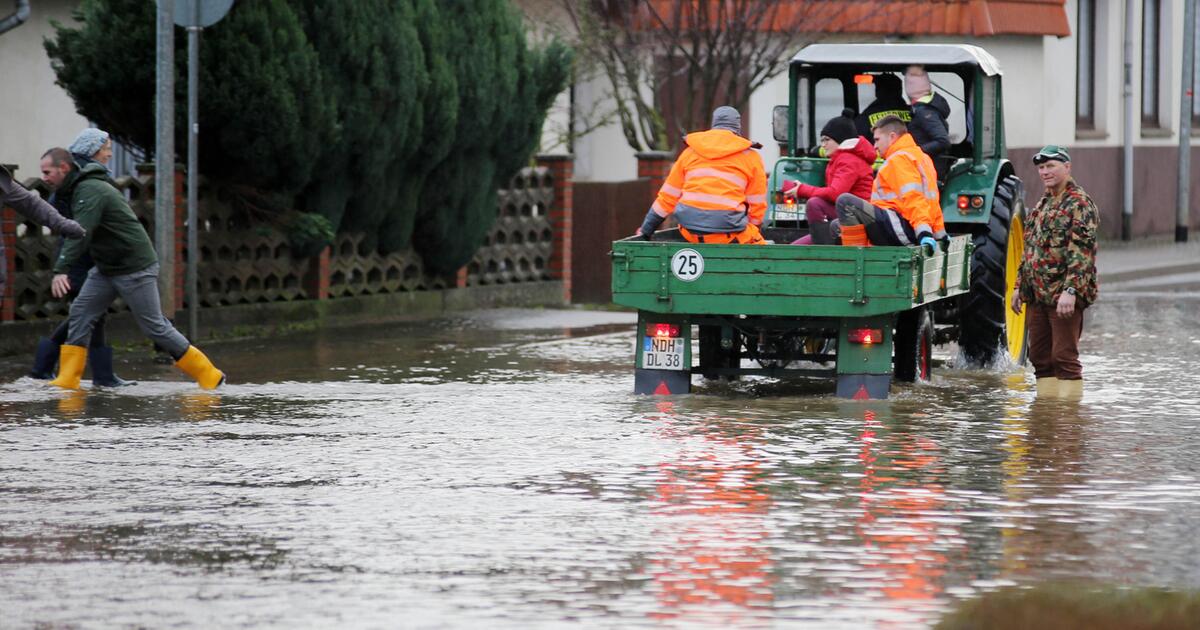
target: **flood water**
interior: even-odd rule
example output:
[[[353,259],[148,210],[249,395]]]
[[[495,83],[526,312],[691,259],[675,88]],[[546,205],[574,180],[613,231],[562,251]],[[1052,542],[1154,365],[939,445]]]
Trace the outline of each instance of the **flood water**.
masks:
[[[231,385],[207,395],[138,350],[119,373],[142,381],[135,387],[77,395],[58,393],[21,376],[23,361],[0,365],[0,627],[403,627],[410,628],[673,627],[924,628],[960,600],[1006,586],[1079,579],[1122,585],[1200,589],[1200,295],[1109,295],[1092,310],[1082,345],[1088,388],[1082,405],[1033,402],[1032,373],[940,369],[930,384],[894,387],[889,402],[835,400],[829,384],[758,380],[701,386],[690,396],[655,398],[632,396],[633,315],[574,311],[504,311],[470,314],[429,322],[326,331],[282,339],[209,345],[206,350],[230,375]]]

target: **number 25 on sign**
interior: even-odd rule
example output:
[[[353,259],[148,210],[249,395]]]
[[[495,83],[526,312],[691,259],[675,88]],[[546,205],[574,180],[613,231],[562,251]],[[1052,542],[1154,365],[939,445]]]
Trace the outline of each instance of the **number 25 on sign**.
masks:
[[[671,260],[671,269],[673,274],[680,280],[686,282],[691,282],[699,278],[704,273],[704,258],[694,249],[686,248],[678,251],[674,254]]]

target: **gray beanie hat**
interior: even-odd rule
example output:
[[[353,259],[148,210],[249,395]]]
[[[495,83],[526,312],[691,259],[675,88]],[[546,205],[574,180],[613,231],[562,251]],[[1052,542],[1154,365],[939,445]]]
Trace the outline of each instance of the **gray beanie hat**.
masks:
[[[741,118],[739,112],[734,108],[730,106],[722,106],[717,108],[713,111],[711,128],[728,130],[739,135],[741,134]]]
[[[97,128],[86,128],[78,134],[68,149],[71,153],[81,155],[87,157],[92,157],[100,150],[109,139],[109,134],[106,132]]]

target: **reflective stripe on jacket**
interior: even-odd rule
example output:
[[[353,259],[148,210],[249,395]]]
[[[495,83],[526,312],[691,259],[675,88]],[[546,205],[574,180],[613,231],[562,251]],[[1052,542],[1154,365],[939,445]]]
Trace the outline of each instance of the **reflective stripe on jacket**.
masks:
[[[884,156],[885,162],[876,175],[872,189],[871,203],[878,207],[894,211],[909,223],[918,237],[926,233],[940,239],[945,233],[944,222],[939,199],[936,171],[931,159],[917,147],[911,134],[906,133],[890,146]]]
[[[686,138],[687,147],[677,159],[651,208],[652,212],[662,219],[675,213],[677,222],[687,229],[702,233],[718,233],[741,232],[749,224],[760,225],[764,219],[766,207],[766,176],[761,156],[752,149],[750,141],[727,130],[716,129],[689,134]]]

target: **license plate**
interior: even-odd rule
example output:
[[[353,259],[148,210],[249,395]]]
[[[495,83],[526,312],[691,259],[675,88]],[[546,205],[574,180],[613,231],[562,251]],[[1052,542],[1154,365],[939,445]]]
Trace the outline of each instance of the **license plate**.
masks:
[[[661,337],[645,336],[643,346],[642,365],[644,369],[683,370],[690,368],[684,364],[684,339],[679,337]]]

